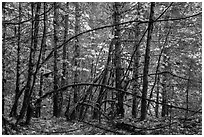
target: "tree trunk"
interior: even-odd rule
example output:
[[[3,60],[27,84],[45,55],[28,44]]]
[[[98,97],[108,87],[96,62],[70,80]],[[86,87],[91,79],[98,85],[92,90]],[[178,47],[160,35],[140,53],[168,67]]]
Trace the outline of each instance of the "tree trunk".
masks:
[[[40,19],[40,15],[41,3],[37,3],[34,5],[38,6],[36,8],[35,18],[34,31],[34,40],[33,45],[34,51],[32,57],[33,63],[33,67],[35,63],[36,65],[36,69],[35,70],[33,69],[32,79],[30,91],[29,96],[30,98],[27,110],[26,119],[26,124],[29,124],[32,116],[34,116],[35,106],[30,102],[35,98],[34,94],[32,98],[32,96],[34,87],[35,87],[35,83],[37,75],[39,65],[42,52],[42,46],[41,44],[40,51],[36,64],[35,61],[36,56],[36,54],[38,43],[38,38],[37,38],[38,36]]]
[[[188,116],[189,102],[189,94],[190,86],[191,82],[190,79],[192,76],[191,72],[192,66],[192,60],[190,60],[188,64],[188,68],[189,67],[187,74],[188,72],[188,78],[186,90],[186,110],[185,117],[187,120]]]
[[[54,76],[54,81],[53,86],[54,84],[54,89],[55,91],[59,88],[58,83],[58,74],[57,59],[58,55],[57,51],[58,37],[59,36],[57,36],[59,32],[58,25],[58,3],[54,2],[54,19],[53,23],[54,29],[54,74],[53,72]],[[56,92],[55,94],[54,92],[53,99],[53,116],[59,117],[61,115],[62,107],[62,92]]]
[[[17,120],[17,123],[23,120],[25,114],[28,109],[29,104],[30,106],[31,97],[35,81],[34,78],[33,71],[35,55],[36,50],[37,46],[38,38],[39,23],[39,19],[40,5],[42,3],[38,3],[36,4],[37,6],[35,15],[35,19],[34,16],[34,11],[35,3],[31,3],[32,17],[33,19],[34,17],[34,21],[32,21],[31,41],[30,52],[28,67],[28,76],[25,91],[23,103],[20,113],[20,114]],[[26,119],[27,123],[31,117],[29,114],[29,117],[27,114],[27,120]],[[28,114],[30,112],[26,113]],[[33,76],[33,81],[32,79]],[[34,33],[33,32],[34,29]],[[34,28],[33,27],[34,25]]]
[[[32,56],[34,51],[33,46],[33,27],[34,21],[32,21],[31,36],[30,54],[29,56],[28,71],[28,76],[25,90],[23,102],[23,105],[21,109],[20,114],[18,118],[16,123],[22,122],[20,121],[23,120],[25,114],[27,110],[29,104],[30,96],[29,97],[31,86],[32,75],[33,69],[33,65],[32,61],[33,63]],[[32,18],[34,18],[34,3],[31,3],[31,6]]]
[[[20,45],[21,33],[20,35],[21,30],[19,29],[21,29],[20,25],[21,19],[21,3],[19,3],[19,18],[18,31],[17,38],[18,36],[17,49],[17,55],[16,70],[16,82],[15,97],[14,104],[13,104],[10,114],[11,117],[16,117],[17,115],[18,97],[20,90],[19,88],[20,84],[19,85],[20,81]]]
[[[134,62],[133,67],[133,77],[134,81],[133,86],[133,92],[132,90],[133,96],[132,111],[132,117],[135,118],[137,117],[138,110],[137,109],[139,101],[136,96],[140,94],[137,93],[139,93],[139,89],[140,87],[138,78],[139,74],[138,75],[139,71],[139,67],[140,55],[139,46],[141,45],[138,45],[139,41],[139,36],[140,30],[139,25],[134,25],[134,29],[135,29],[134,33],[136,42],[135,43],[133,49],[133,64]],[[139,2],[138,4],[138,17],[139,15]],[[135,51],[135,55],[134,53]]]
[[[63,55],[62,60],[63,58],[62,70],[61,85],[62,87],[66,85],[67,84],[66,81],[66,77],[67,73],[66,75],[67,71],[66,73],[67,65],[67,47],[66,49],[67,45],[66,43],[63,47]],[[65,22],[64,37],[64,43],[65,43],[68,37],[68,26],[69,14],[66,14],[65,17],[64,24]],[[68,7],[69,9],[69,4],[67,1],[67,7],[66,5],[67,9],[68,10],[69,10]]]
[[[156,97],[156,102],[155,111],[155,115],[158,119],[159,115],[159,98],[160,84],[160,76],[158,76],[157,79],[157,84]]]
[[[167,85],[168,81],[168,74],[164,73],[163,75],[162,84],[162,110],[161,115],[162,117],[166,116],[168,112],[167,111],[167,106],[168,108],[167,103],[167,89],[168,83]],[[168,64],[167,58],[166,55],[167,57],[167,52],[165,48],[164,50],[164,54],[163,58],[164,66],[164,71],[167,71],[168,69],[168,65],[164,65],[167,64]]]
[[[66,43],[63,47],[63,58],[62,56],[63,60],[62,69],[63,70],[61,80],[61,87],[65,86],[67,83],[68,78],[67,69],[68,54],[67,47],[66,49],[67,44]],[[67,41],[68,37],[68,33],[69,25],[68,27],[69,19],[69,2],[67,2],[66,5],[66,12],[67,10],[65,17],[64,24],[65,22],[64,37],[64,44]],[[68,116],[70,104],[70,97],[69,93],[68,96],[66,93],[66,98],[69,98],[67,99],[69,100],[66,99],[66,103],[68,101],[66,109],[65,114],[66,118]]]
[[[115,57],[114,62],[115,70],[115,74],[116,88],[121,89],[122,89],[121,83],[122,77],[123,71],[122,73],[121,60],[121,51],[122,53],[121,49],[120,36],[121,35],[120,32],[120,26],[118,25],[116,25],[114,30],[115,34],[114,33],[115,47]],[[115,24],[119,24],[120,22],[120,16],[121,16],[119,12],[121,7],[119,2],[115,2],[113,5],[114,12],[113,15],[113,23]],[[124,116],[123,99],[124,94],[120,92],[118,92],[117,95],[118,102],[117,107],[117,114],[121,116],[122,117]]]
[[[167,103],[168,99],[167,92],[167,88],[170,82],[169,81],[168,74],[164,73],[163,75],[162,84],[162,109],[161,116],[163,117],[167,115],[168,113],[168,108]],[[168,49],[169,48],[165,47],[167,40],[168,35],[167,35],[164,45],[163,50],[162,48],[163,52],[163,62],[164,66],[163,64],[164,71],[170,72],[170,65],[168,61],[169,60],[167,56],[168,56],[169,52],[168,54]],[[170,28],[169,27],[168,21],[167,23],[166,21],[165,28],[166,29]],[[168,20],[169,18],[168,14],[165,18],[166,19]]]
[[[75,38],[74,53],[74,65],[73,65],[75,70],[74,70],[73,74],[74,72],[74,84],[77,84],[79,81],[79,72],[78,67],[79,69],[79,63],[78,59],[80,55],[79,42],[78,37]],[[79,3],[77,1],[75,4],[75,35],[79,34],[80,30],[79,21],[80,16],[79,9],[80,11],[79,7]],[[78,100],[79,87],[77,86],[75,86],[74,89],[74,104],[76,104]],[[76,119],[78,111],[77,112],[78,108],[78,106],[74,111],[71,116],[71,119]]]
[[[43,5],[44,9],[44,13],[43,26],[44,24],[43,28],[44,26],[43,31],[43,35],[41,43],[41,49],[42,47],[41,51],[42,50],[41,52],[43,53],[40,53],[39,58],[40,60],[40,55],[42,54],[41,62],[43,62],[45,58],[46,44],[46,35],[47,31],[46,29],[47,25],[46,27],[47,16],[46,12],[47,6],[45,2],[44,3],[44,7]],[[44,88],[43,90],[43,84],[44,80],[43,77],[43,73],[40,73],[40,87],[38,95],[40,97],[42,96]],[[41,102],[38,102],[40,103],[36,105],[35,117],[40,117],[41,115]],[[36,69],[38,69],[37,67]]]
[[[108,76],[110,76],[110,72],[109,67],[110,69],[110,64],[113,52],[113,50],[114,40],[112,40],[109,46],[109,51],[107,60],[106,64],[102,78],[102,83],[100,84],[104,85],[108,84]],[[96,102],[97,106],[95,107],[99,107],[101,106],[101,102],[105,94],[105,92],[104,94],[105,90],[104,87],[100,87],[102,88],[100,89],[98,97]],[[93,116],[94,120],[95,119],[99,118],[99,114],[100,115],[98,110],[96,109],[94,109]]]
[[[148,73],[149,69],[150,53],[150,49],[151,37],[153,29],[153,21],[154,11],[155,3],[153,2],[151,2],[150,14],[149,21],[150,21],[148,25],[147,43],[146,45],[145,56],[145,57],[143,73],[143,86],[142,93],[141,110],[141,115],[140,119],[141,121],[145,119],[147,114],[147,103],[146,99],[147,99],[148,81]]]
[[[3,57],[2,64],[2,114],[4,114],[5,98],[4,99],[5,93],[5,86],[6,82],[5,73],[5,49],[6,43],[5,39],[6,33],[6,27],[5,23],[3,23],[2,28],[3,26],[2,31],[2,40],[3,38],[2,45],[2,59]],[[3,15],[1,16],[3,16],[2,21],[4,22],[5,20],[5,8],[6,2],[2,2],[2,11]]]

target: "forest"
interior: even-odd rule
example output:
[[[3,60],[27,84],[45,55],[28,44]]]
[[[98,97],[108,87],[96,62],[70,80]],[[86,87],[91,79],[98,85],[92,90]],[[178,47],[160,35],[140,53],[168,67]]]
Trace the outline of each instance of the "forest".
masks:
[[[2,2],[2,86],[2,135],[8,135],[202,135],[202,2],[197,2]]]

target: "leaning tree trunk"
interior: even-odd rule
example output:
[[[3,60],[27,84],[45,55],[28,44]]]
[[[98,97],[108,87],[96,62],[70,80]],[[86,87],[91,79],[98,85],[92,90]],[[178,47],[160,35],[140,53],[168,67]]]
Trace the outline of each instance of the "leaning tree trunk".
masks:
[[[20,84],[20,45],[21,33],[20,35],[21,30],[19,29],[21,29],[20,25],[21,19],[21,4],[19,1],[19,20],[18,29],[18,33],[17,38],[18,36],[17,47],[17,55],[16,70],[16,82],[15,97],[14,104],[13,104],[10,114],[11,117],[16,117],[17,115],[18,99],[18,98],[20,91],[19,86],[20,86],[19,82]]]
[[[119,24],[120,22],[120,11],[119,11],[121,7],[119,2],[115,2],[113,5],[114,12],[113,15],[113,23],[117,26],[113,27],[116,29],[114,29],[115,35],[114,33],[115,47],[115,55],[114,62],[115,70],[115,74],[116,88],[118,89],[122,89],[122,88],[121,84],[122,76],[123,71],[122,73],[121,60],[121,51],[120,34],[121,36],[120,31],[120,26],[115,24]],[[118,92],[117,95],[118,102],[117,107],[117,115],[121,115],[122,117],[124,116],[123,99],[124,94],[122,92]]]
[[[142,93],[141,110],[141,115],[140,120],[144,120],[146,118],[147,112],[147,103],[146,99],[147,99],[148,81],[148,73],[149,69],[150,55],[150,47],[151,37],[153,29],[153,21],[154,11],[155,3],[153,2],[151,2],[150,14],[148,28],[147,41],[145,53],[145,57],[143,73],[143,86]]]
[[[33,62],[32,58],[34,50],[33,45],[33,37],[34,39],[33,32],[33,27],[34,21],[31,21],[32,25],[31,32],[31,38],[30,53],[29,57],[28,70],[28,74],[26,86],[24,95],[23,104],[21,109],[20,114],[18,118],[16,123],[18,123],[22,121],[24,117],[27,110],[30,98],[29,93],[30,95],[31,83],[32,78],[33,66]],[[34,18],[34,3],[31,3],[31,6],[32,18]]]
[[[107,59],[106,65],[104,69],[104,73],[101,75],[103,75],[102,78],[102,83],[100,84],[105,85],[107,85],[109,76],[110,76],[110,66],[113,50],[114,40],[112,40],[109,46],[108,58]],[[99,93],[96,103],[97,104],[97,108],[99,108],[101,105],[102,100],[106,94],[105,91],[104,87],[101,87]],[[98,119],[100,115],[99,111],[97,110],[99,109],[94,109],[93,116],[94,119]]]
[[[34,17],[34,21],[32,21],[31,42],[30,51],[28,67],[28,76],[25,91],[23,103],[20,113],[19,117],[18,118],[16,123],[18,123],[23,120],[24,117],[26,112],[27,112],[26,117],[27,115],[26,124],[29,124],[29,122],[32,112],[32,108],[30,102],[33,89],[34,79],[32,81],[32,76],[33,78],[35,77],[33,73],[34,62],[36,49],[37,49],[38,36],[39,24],[39,15],[41,2],[36,4],[37,6],[35,15],[35,19],[34,16],[34,10],[35,4],[33,3],[31,3],[32,17],[33,19]],[[34,29],[34,34],[33,32]]]

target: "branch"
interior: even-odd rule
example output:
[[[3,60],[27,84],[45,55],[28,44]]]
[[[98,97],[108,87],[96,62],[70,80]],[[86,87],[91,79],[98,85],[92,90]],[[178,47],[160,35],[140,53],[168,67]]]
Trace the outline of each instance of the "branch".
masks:
[[[96,86],[96,87],[98,86],[106,88],[111,90],[115,90],[121,92],[123,92],[125,94],[134,96],[134,94],[123,90],[122,89],[118,89],[110,86],[101,84],[89,83],[79,83],[77,84],[73,84],[65,86],[57,90],[54,90],[45,94],[39,98],[37,99],[35,103],[38,103],[43,99],[53,94],[53,93],[65,91],[67,88],[77,86]],[[191,112],[195,112],[200,113],[202,112],[192,111],[194,110],[188,110],[185,108],[180,107],[166,104],[165,105],[171,108],[174,108],[187,111]],[[165,103],[158,102],[154,100],[149,99],[145,99],[148,101],[163,105]],[[141,96],[137,95],[135,96],[138,98],[142,98]]]
[[[190,79],[180,76],[177,75],[171,72],[167,71],[162,71],[164,72],[160,72],[149,74],[147,75],[149,76],[158,75],[165,74],[166,73],[178,78],[185,80],[193,81],[194,82],[202,84],[202,81],[194,80],[195,79]],[[137,78],[133,79],[129,80],[131,81],[134,81],[136,79],[141,78],[144,76],[142,75],[138,76]]]
[[[70,38],[65,42],[56,48],[58,49],[65,45],[66,44],[73,39],[75,39],[77,37],[90,32],[103,29],[108,28],[119,25],[130,24],[136,22],[139,24],[137,25],[145,23],[149,23],[149,21],[133,20],[131,21],[129,21],[117,24],[108,25],[96,28],[82,32]],[[182,17],[184,18],[179,18],[159,20],[153,21],[155,22],[170,21],[182,20],[194,17],[202,14],[202,12],[200,12],[200,13],[192,15],[193,16]],[[52,57],[54,51],[52,50],[47,57],[42,63],[43,64],[47,61]],[[40,65],[39,67],[41,67]]]
[[[30,19],[20,22],[10,22],[7,20],[2,22],[3,24],[8,25],[17,25],[25,23],[30,21],[34,18],[30,18]],[[50,11],[52,11],[50,10],[54,7],[52,7],[45,12],[46,13],[48,13]],[[39,17],[45,14],[43,13],[39,15]],[[37,20],[40,21],[42,20]],[[12,18],[11,20],[13,20]]]
[[[154,21],[157,22],[170,21],[184,20],[190,18],[195,17],[203,14],[202,13],[202,12],[195,14],[190,16],[178,18],[166,19]]]
[[[202,84],[202,81],[194,80],[193,79],[185,78],[185,77],[179,76],[171,72],[165,71],[160,73],[161,75],[162,73],[166,73],[171,75],[175,77],[177,77],[183,79],[183,80],[189,80],[189,81],[193,81],[198,83],[201,83]],[[158,74],[159,74],[159,73]]]

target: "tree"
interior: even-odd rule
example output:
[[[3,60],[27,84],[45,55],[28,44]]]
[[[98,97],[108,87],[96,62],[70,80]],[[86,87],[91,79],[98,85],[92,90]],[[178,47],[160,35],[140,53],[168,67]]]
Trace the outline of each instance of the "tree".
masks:
[[[62,60],[63,58],[62,71],[63,69],[61,80],[61,85],[62,87],[66,85],[67,81],[66,83],[67,68],[67,60],[68,62],[67,57],[67,45],[64,45],[63,48],[63,55]],[[67,2],[66,5],[67,8],[67,12],[65,16],[64,22],[65,26],[64,33],[64,41],[65,43],[68,38],[68,31],[69,25],[68,27],[69,17],[69,11],[68,13],[69,7],[69,2]]]
[[[41,47],[39,56],[38,61],[39,63],[41,58],[42,62],[41,60],[42,63],[45,58],[46,45],[46,41],[47,25],[47,13],[46,15],[47,4],[45,3],[43,4],[44,12],[43,17],[44,15],[43,22],[43,34],[41,42]],[[42,96],[44,88],[43,84],[44,82],[43,74],[41,71],[40,76],[40,84],[38,96],[40,96],[38,97]],[[36,117],[40,117],[41,113],[41,101],[40,103],[36,105],[35,115]],[[42,54],[42,59],[41,57]]]
[[[20,25],[21,19],[21,3],[19,3],[19,20],[18,29],[18,33],[14,35],[17,35],[18,38],[17,43],[17,54],[16,69],[16,83],[15,96],[15,100],[12,108],[10,114],[11,117],[16,117],[17,115],[17,111],[18,101],[19,97],[18,97],[20,94],[20,86],[19,88],[20,84],[20,48],[21,32],[21,23]]]
[[[68,76],[67,71],[68,73],[67,68],[68,56],[67,45],[64,45],[63,48],[63,58],[62,56],[63,62],[62,67],[63,71],[62,69],[61,85],[62,87],[66,85],[68,83],[67,80]],[[67,11],[65,16],[64,25],[65,23],[64,34],[64,42],[66,42],[68,38],[68,33],[69,25],[68,27],[69,19],[69,2],[67,2],[66,5]],[[68,101],[67,105],[68,104],[65,112],[65,116],[67,117],[69,112],[70,102],[70,95],[68,95]]]
[[[167,95],[168,85],[170,84],[169,80],[170,81],[168,77],[169,77],[169,75],[165,73],[164,73],[162,77],[162,88],[163,86],[162,93],[162,111],[161,113],[162,117],[166,116],[168,113],[168,108],[167,104],[168,100],[168,93]],[[167,45],[164,44],[164,46],[162,50],[163,50],[163,65],[164,71],[169,72],[170,72],[170,67],[168,53],[168,49]],[[169,27],[168,22],[166,22],[165,27],[167,30]],[[164,18],[168,19],[169,17],[167,16]]]
[[[5,85],[6,81],[5,76],[5,60],[3,60],[2,65],[2,114],[4,114],[5,99],[5,94],[4,96],[5,92]],[[6,44],[5,41],[6,31],[6,27],[5,23],[3,23],[2,36],[3,41],[2,44],[2,55],[4,59],[5,56],[5,48]],[[4,1],[2,4],[3,21],[5,21],[5,7],[6,3]]]
[[[26,112],[26,123],[27,125],[30,121],[32,114],[33,110],[31,105],[30,102],[32,100],[31,97],[33,90],[33,89],[35,82],[35,76],[33,74],[34,71],[33,70],[35,56],[36,48],[37,48],[38,36],[37,38],[39,27],[38,28],[39,22],[39,17],[40,7],[41,3],[37,3],[36,11],[35,16],[35,22],[32,21],[32,28],[31,35],[32,39],[31,40],[30,53],[28,67],[28,76],[26,86],[23,102],[22,108],[21,109],[20,114],[17,120],[17,123],[21,122],[21,119],[22,121]],[[34,17],[34,10],[35,4],[33,3],[31,3],[32,17]],[[33,82],[32,80],[33,77]],[[34,33],[33,31],[34,29]]]
[[[58,55],[57,51],[58,37],[57,35],[58,31],[58,3],[55,2],[54,5],[54,19],[53,23],[54,29],[54,72],[53,70],[54,78],[54,89],[55,91],[59,88],[58,83],[58,74],[57,59]],[[62,93],[58,92],[56,92],[53,96],[53,116],[59,117],[61,115],[62,103]]]
[[[121,64],[121,55],[122,49],[121,51],[120,36],[121,38],[120,33],[120,26],[115,24],[119,24],[120,22],[120,12],[119,12],[121,7],[120,4],[121,3],[115,2],[113,5],[113,12],[114,10],[113,17],[113,24],[116,25],[114,31],[115,50],[114,64],[115,68],[115,76],[116,88],[121,89],[122,89],[121,82],[122,84],[122,73],[123,75]],[[117,95],[118,102],[117,107],[117,114],[122,116],[123,118],[124,114],[123,101],[123,96],[124,94],[120,92],[118,92]]]
[[[73,73],[74,77],[74,84],[77,84],[79,81],[79,58],[80,54],[79,43],[79,39],[77,36],[75,39],[74,50],[74,54],[73,52],[74,56],[74,65],[73,63],[74,69]],[[75,2],[77,3],[73,3],[75,4],[75,25],[74,32],[75,30],[75,35],[79,34],[80,30],[80,25],[79,23],[80,19],[79,21],[80,16],[79,9],[79,3]],[[75,86],[77,87],[74,87],[74,103],[76,104],[78,100],[79,87]],[[73,116],[72,114],[71,119],[75,119],[77,115],[77,111],[78,113],[77,109],[73,112]]]
[[[146,118],[147,112],[147,104],[146,102],[148,86],[148,72],[149,68],[150,54],[150,46],[152,31],[153,31],[154,11],[155,3],[153,2],[151,2],[151,4],[149,20],[148,28],[147,41],[145,53],[145,59],[143,73],[143,86],[142,93],[141,110],[141,115],[140,120],[144,120]]]
[[[133,64],[134,62],[133,67],[133,81],[134,79],[133,87],[133,91],[132,89],[134,96],[133,94],[132,110],[132,117],[135,118],[137,117],[137,111],[138,113],[137,109],[139,101],[137,99],[136,95],[139,95],[139,90],[140,88],[138,76],[139,76],[139,68],[140,52],[139,47],[140,47],[138,43],[139,43],[139,36],[140,30],[139,25],[135,24],[133,28],[134,29],[135,41],[136,41],[133,48]],[[139,2],[137,7],[138,13],[137,11],[138,16],[140,15],[139,12],[140,7],[140,3]]]

